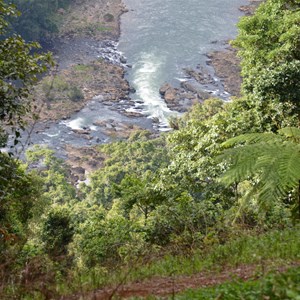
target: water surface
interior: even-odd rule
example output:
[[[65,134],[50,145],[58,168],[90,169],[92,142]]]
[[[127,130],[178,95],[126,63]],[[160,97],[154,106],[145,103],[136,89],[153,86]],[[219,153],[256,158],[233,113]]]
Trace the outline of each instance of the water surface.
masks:
[[[164,123],[170,112],[160,97],[158,92],[163,83],[170,82],[176,85],[184,77],[183,68],[188,67],[194,68],[197,64],[205,65],[206,58],[205,53],[222,48],[226,40],[234,38],[237,32],[236,25],[242,13],[238,10],[239,6],[247,4],[248,0],[123,0],[130,11],[122,16],[121,25],[121,35],[119,48],[125,55],[133,68],[128,71],[128,79],[137,92],[131,97],[144,101],[144,111],[154,117],[158,117]]]

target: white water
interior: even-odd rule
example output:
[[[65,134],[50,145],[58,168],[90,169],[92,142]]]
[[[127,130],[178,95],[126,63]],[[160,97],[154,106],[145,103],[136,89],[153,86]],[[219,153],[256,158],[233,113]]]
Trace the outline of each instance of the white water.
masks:
[[[133,79],[133,85],[137,87],[136,97],[142,100],[144,104],[144,112],[152,117],[158,118],[163,123],[167,122],[166,118],[172,113],[165,103],[162,100],[157,92],[159,89],[159,83],[157,80],[157,76],[159,76],[162,71],[162,68],[167,57],[160,56],[159,54],[151,53],[141,53],[141,59],[135,64],[133,69],[135,75]]]

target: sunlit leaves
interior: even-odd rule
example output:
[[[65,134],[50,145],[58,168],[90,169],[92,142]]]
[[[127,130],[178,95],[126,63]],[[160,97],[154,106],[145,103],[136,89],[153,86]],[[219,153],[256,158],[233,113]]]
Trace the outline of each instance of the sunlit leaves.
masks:
[[[107,156],[107,159],[105,160],[104,167],[98,170],[91,175],[91,182],[89,189],[88,199],[93,202],[101,203],[107,207],[111,205],[113,199],[119,197],[119,186],[124,178],[127,176],[134,178],[138,177],[142,180],[133,187],[133,189],[137,189],[139,184],[143,184],[146,180],[154,179],[156,173],[159,168],[168,164],[168,155],[165,146],[164,138],[154,139],[149,138],[151,132],[139,132],[136,137],[132,136],[126,143],[125,141],[113,143],[109,145],[103,145],[99,150]],[[123,183],[125,189],[125,184],[130,189],[131,187],[124,182]],[[123,195],[127,194],[124,188]]]

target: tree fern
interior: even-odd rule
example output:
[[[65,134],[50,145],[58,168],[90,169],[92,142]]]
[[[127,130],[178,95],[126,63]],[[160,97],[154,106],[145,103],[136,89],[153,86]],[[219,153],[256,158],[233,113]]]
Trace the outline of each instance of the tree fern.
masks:
[[[299,217],[300,215],[300,197],[299,192],[300,170],[300,128],[289,127],[278,130],[278,134],[268,133],[245,134],[231,139],[222,144],[224,148],[231,148],[224,151],[220,157],[229,167],[219,179],[222,183],[229,185],[249,179],[255,178],[256,183],[253,187],[253,193],[257,193],[259,201],[262,203],[269,201],[281,199],[293,191],[297,191],[296,199],[299,206]]]

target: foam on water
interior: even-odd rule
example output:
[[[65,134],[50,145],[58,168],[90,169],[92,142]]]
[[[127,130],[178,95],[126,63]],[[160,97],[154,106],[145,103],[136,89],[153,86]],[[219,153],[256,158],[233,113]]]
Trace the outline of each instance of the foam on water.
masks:
[[[89,126],[90,130],[95,131],[97,131],[97,126],[93,125],[91,125]]]
[[[157,92],[159,88],[157,80],[156,81],[157,76],[161,71],[161,66],[163,66],[165,58],[159,54],[148,52],[142,52],[140,59],[133,67],[133,84],[137,91],[136,95],[139,99],[143,101],[144,105],[144,112],[154,118],[158,118],[161,123],[167,123],[168,117],[175,113],[170,110]]]
[[[53,134],[47,133],[44,134],[51,138],[54,137],[55,137],[59,136],[60,132],[59,130],[58,132]]]
[[[77,118],[70,121],[63,121],[60,123],[64,124],[72,129],[76,130],[81,129],[82,129],[82,126],[83,128],[85,122],[84,118],[80,117]]]

